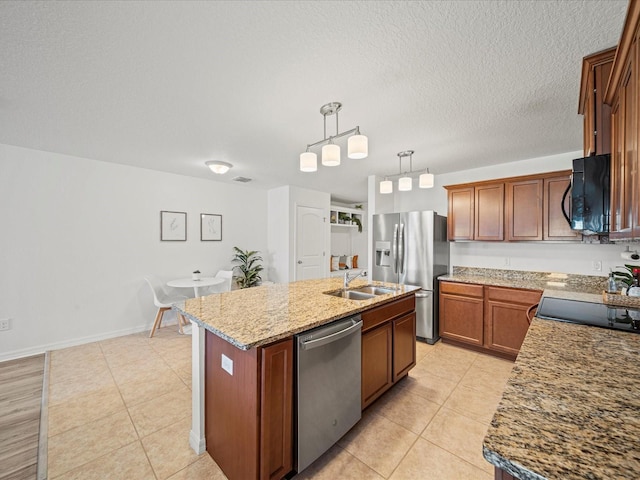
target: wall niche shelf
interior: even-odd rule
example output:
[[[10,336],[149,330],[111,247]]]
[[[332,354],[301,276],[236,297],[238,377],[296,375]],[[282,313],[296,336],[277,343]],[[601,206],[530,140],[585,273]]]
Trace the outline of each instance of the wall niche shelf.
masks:
[[[358,228],[358,223],[354,222],[354,218],[362,224],[363,220],[366,215],[366,211],[362,209],[357,209],[332,205],[330,208],[330,222],[331,226],[350,228]]]

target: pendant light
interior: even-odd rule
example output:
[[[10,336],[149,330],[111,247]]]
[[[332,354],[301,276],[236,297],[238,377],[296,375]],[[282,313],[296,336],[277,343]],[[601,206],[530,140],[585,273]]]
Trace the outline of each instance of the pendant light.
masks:
[[[317,145],[323,145],[322,150],[322,166],[336,166],[340,165],[341,159],[341,151],[340,146],[334,143],[335,139],[348,135],[352,135],[348,138],[347,153],[349,159],[360,159],[368,157],[368,138],[360,133],[359,126],[344,132],[339,132],[338,114],[342,107],[341,102],[331,102],[320,107],[320,112],[323,116],[324,124],[324,139],[307,145],[306,151],[300,155],[300,170],[303,172],[313,172],[317,171],[317,155],[309,150]],[[332,136],[327,137],[326,126],[327,116],[336,115],[336,134]]]
[[[406,151],[400,152],[397,155],[399,159],[399,174],[389,176],[392,177],[398,177],[398,191],[412,191],[413,179],[417,173],[412,170],[412,156],[415,151],[409,150]],[[430,173],[428,167],[425,173],[419,174],[419,188],[432,188],[434,185],[434,175]],[[385,177],[385,179],[380,182],[379,190],[381,194],[386,194],[393,193],[393,184],[389,177]],[[409,171],[402,172],[402,159],[405,157],[409,157],[410,163],[410,167]]]

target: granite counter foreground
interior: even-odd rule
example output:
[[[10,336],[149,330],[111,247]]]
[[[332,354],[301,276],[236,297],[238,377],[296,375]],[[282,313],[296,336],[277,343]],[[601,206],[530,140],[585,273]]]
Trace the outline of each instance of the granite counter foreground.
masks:
[[[324,292],[340,289],[344,285],[341,277],[313,280],[299,281],[287,284],[273,284],[191,299],[175,305],[174,308],[191,320],[237,347],[244,350],[272,343],[276,341],[332,321],[411,294],[420,288],[418,287],[360,280],[353,281],[350,288],[371,284],[396,288],[394,293],[382,295],[366,300],[350,300],[324,294]]]
[[[489,462],[519,479],[581,479],[640,478],[640,357],[640,335],[574,324],[536,319],[532,323],[484,442],[483,449],[484,456]]]

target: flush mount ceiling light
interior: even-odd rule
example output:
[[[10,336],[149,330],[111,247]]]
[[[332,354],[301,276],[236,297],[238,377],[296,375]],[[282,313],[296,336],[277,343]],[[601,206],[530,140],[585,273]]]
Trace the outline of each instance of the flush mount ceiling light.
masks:
[[[233,165],[227,162],[221,161],[208,161],[204,163],[215,173],[221,175],[226,173]]]
[[[411,191],[413,179],[420,171],[414,172],[412,168],[412,156],[415,151],[409,150],[407,151],[399,152],[397,155],[399,159],[399,174],[387,176],[386,175],[384,180],[380,182],[379,187],[380,194],[388,194],[393,192],[393,182],[389,178],[399,177],[398,182],[398,191]],[[434,185],[434,175],[430,173],[427,168],[426,172],[419,174],[419,188],[432,188]],[[402,172],[402,159],[405,157],[409,157],[410,163],[410,167],[409,171]]]
[[[353,134],[348,140],[348,158],[355,159],[360,159],[368,157],[368,138],[360,133],[359,126],[344,132],[339,133],[338,114],[342,107],[341,102],[332,102],[322,106],[319,112],[323,115],[324,123],[324,139],[307,145],[306,151],[300,155],[300,170],[303,172],[313,172],[317,171],[317,154],[309,151],[311,148],[319,145],[324,145],[322,148],[322,164],[325,166],[336,166],[340,165],[340,147],[334,143],[335,139],[340,138],[344,136]],[[327,116],[336,115],[336,134],[327,138],[326,125]]]

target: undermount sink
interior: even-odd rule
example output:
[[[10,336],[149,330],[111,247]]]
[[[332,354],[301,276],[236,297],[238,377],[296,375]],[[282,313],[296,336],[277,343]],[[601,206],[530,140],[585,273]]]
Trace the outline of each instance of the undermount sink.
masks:
[[[372,285],[363,286],[349,290],[351,291],[360,292],[369,294],[378,295],[382,295],[392,293],[394,293],[396,290],[392,288]]]
[[[327,292],[324,294],[355,300],[364,300],[372,298],[376,296],[383,295],[395,292],[396,290],[392,288],[370,285],[367,285],[350,289],[343,289]]]
[[[370,293],[364,293],[359,291],[353,290],[346,290],[343,289],[324,293],[326,294],[338,297],[355,300],[365,300],[370,299],[375,297],[377,295]]]

